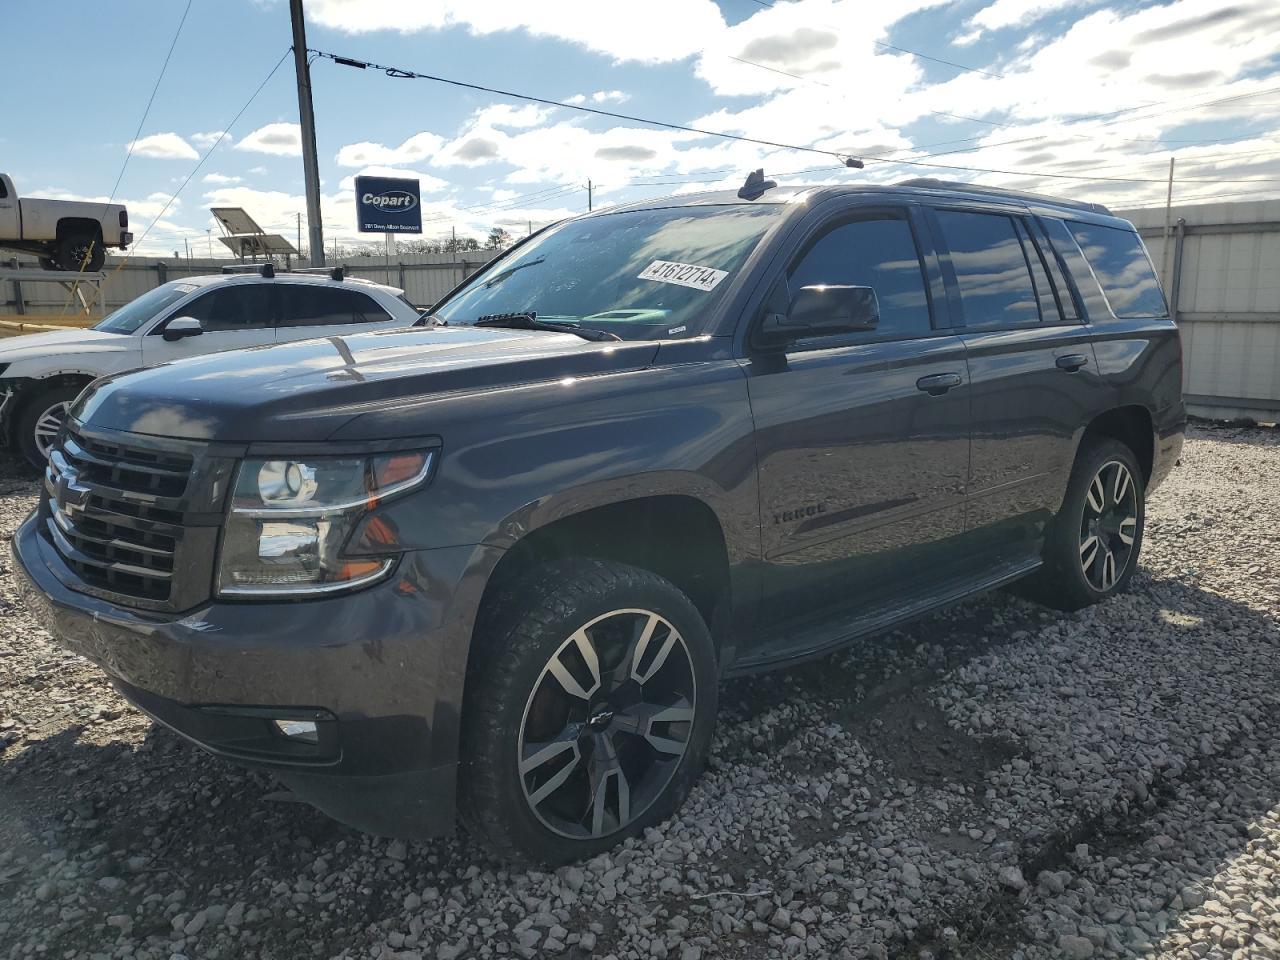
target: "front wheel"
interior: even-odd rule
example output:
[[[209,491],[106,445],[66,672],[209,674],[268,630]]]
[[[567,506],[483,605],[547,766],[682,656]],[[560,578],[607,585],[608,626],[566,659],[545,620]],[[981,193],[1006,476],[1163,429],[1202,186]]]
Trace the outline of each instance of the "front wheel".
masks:
[[[1046,541],[1045,566],[1035,577],[1033,596],[1048,605],[1065,610],[1079,609],[1126,590],[1136,568],[1143,538],[1145,515],[1145,485],[1142,471],[1129,447],[1113,439],[1090,442],[1078,455],[1061,510],[1052,523]]]
[[[696,608],[675,586],[653,573],[626,565],[577,559],[540,566],[482,616],[472,660],[464,715],[460,815],[468,830],[497,855],[508,860],[556,864],[593,856],[671,815],[688,794],[704,763],[714,727],[717,704],[717,676],[710,634]]]
[[[49,450],[57,438],[73,402],[79,394],[79,388],[75,386],[57,386],[41,392],[32,397],[23,405],[16,424],[18,446],[25,459],[37,470],[43,471],[47,462]]]

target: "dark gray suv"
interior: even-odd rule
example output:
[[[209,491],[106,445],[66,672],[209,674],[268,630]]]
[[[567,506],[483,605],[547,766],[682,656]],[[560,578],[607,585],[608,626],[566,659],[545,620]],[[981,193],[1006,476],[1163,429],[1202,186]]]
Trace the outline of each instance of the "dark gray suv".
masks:
[[[1127,588],[1142,545],[1145,498],[1179,457],[1184,425],[1179,337],[1138,234],[1101,206],[918,180],[894,187],[787,189],[694,195],[615,208],[558,224],[521,243],[447,297],[420,328],[335,337],[206,357],[96,381],[79,397],[51,454],[40,505],[13,539],[17,562],[63,643],[100,663],[128,699],[216,755],[267,768],[331,816],[381,834],[421,836],[449,829],[456,815],[498,854],[550,863],[588,856],[673,813],[695,782],[713,736],[719,678],[796,662],[1015,579],[1050,604],[1075,609]]]

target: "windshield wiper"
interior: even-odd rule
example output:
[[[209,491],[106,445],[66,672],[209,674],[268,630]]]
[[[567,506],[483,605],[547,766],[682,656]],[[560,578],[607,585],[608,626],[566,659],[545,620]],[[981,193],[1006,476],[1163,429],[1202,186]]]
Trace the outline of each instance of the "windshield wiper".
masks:
[[[502,327],[516,329],[525,329],[572,333],[590,341],[620,341],[620,337],[610,332],[581,326],[575,324],[538,320],[535,311],[483,315],[474,322],[474,326]]]
[[[501,282],[518,270],[537,265],[545,261],[545,257],[540,257],[515,265],[499,272],[485,281],[483,286],[487,289]]]

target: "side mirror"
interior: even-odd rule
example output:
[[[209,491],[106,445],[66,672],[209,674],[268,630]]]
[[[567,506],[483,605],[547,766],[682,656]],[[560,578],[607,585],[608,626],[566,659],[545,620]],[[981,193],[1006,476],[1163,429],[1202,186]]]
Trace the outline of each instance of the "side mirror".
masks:
[[[786,314],[767,314],[755,334],[754,344],[762,348],[783,348],[792,342],[804,338],[836,335],[874,330],[879,322],[878,298],[872,287],[845,285],[810,285],[800,288],[793,297]]]
[[[168,321],[163,331],[163,339],[170,342],[175,342],[188,337],[197,336],[203,333],[202,323],[197,319],[187,316],[181,316]]]

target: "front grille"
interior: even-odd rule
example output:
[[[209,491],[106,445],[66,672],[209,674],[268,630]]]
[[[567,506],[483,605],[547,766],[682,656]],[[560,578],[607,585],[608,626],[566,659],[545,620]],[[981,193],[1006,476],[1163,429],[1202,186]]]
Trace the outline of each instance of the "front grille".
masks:
[[[175,553],[182,536],[182,497],[186,492],[193,465],[191,456],[154,452],[90,438],[67,430],[52,452],[46,478],[49,496],[49,515],[45,525],[51,542],[69,568],[84,582],[114,594],[161,603],[169,599],[175,570]]]
[[[52,451],[46,475],[45,535],[67,567],[88,591],[148,607],[165,608],[175,595],[175,578],[187,567],[178,562],[183,543],[194,532],[187,526],[197,463],[190,452],[159,449],[152,445],[91,436],[69,424]]]

